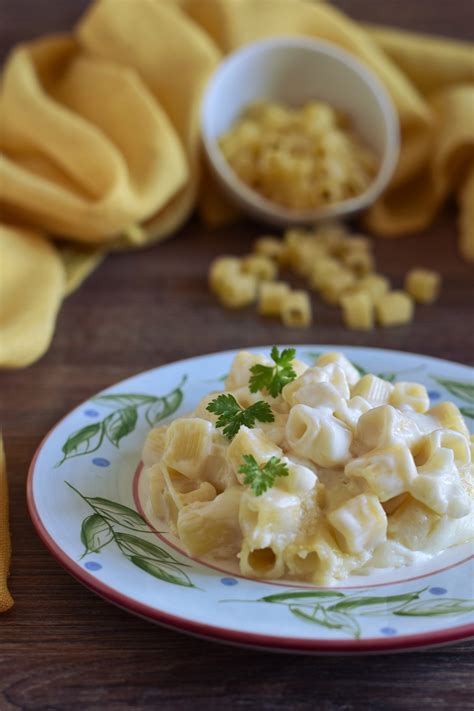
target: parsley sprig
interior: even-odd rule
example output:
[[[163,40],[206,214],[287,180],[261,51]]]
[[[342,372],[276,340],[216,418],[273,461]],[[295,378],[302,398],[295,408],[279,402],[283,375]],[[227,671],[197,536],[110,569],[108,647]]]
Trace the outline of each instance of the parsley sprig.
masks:
[[[281,392],[284,386],[296,379],[297,375],[292,366],[292,362],[295,357],[297,351],[293,348],[283,349],[281,353],[275,345],[271,351],[271,357],[275,364],[274,366],[269,366],[257,364],[249,368],[252,375],[249,382],[249,388],[252,393],[259,391],[267,390],[273,397],[277,397]]]
[[[289,472],[287,465],[282,460],[275,456],[271,457],[264,465],[259,466],[253,455],[243,455],[243,459],[245,463],[240,466],[239,473],[245,474],[244,480],[244,484],[250,486],[256,496],[259,496],[273,486],[278,477],[288,476]]]
[[[223,427],[223,434],[231,441],[239,430],[242,425],[252,428],[257,420],[261,422],[274,422],[274,416],[268,403],[263,401],[259,401],[246,408],[241,407],[233,395],[229,394],[221,394],[214,400],[209,403],[206,409],[219,416],[215,424],[218,428]]]

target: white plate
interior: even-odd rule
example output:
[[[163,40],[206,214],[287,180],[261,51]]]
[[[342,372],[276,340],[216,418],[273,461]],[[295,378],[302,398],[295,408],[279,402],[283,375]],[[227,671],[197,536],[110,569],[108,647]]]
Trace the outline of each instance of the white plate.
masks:
[[[141,481],[140,453],[149,426],[192,410],[203,395],[219,388],[236,352],[231,351],[185,360],[142,373],[107,389],[66,416],[43,440],[31,465],[28,483],[28,503],[34,525],[49,550],[70,573],[97,594],[131,612],[177,629],[218,640],[276,650],[338,653],[400,650],[446,643],[474,636],[474,545],[456,546],[426,563],[350,579],[337,588],[319,588],[291,583],[256,581],[242,578],[236,569],[217,569],[176,549],[173,538],[154,531]],[[447,361],[395,351],[334,346],[298,346],[298,357],[312,364],[315,354],[328,350],[342,350],[357,366],[388,378],[418,381],[426,385],[434,402],[449,398],[461,407],[471,428],[474,423],[474,369]]]

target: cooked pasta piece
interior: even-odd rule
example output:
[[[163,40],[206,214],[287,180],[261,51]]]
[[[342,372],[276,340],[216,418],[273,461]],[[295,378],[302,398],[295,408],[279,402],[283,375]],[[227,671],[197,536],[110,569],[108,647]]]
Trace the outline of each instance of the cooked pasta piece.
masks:
[[[358,423],[362,415],[370,410],[371,406],[369,402],[360,396],[355,396],[349,399],[342,399],[341,405],[334,412],[335,416],[347,425],[351,430],[354,435],[357,431]]]
[[[442,428],[451,429],[461,433],[467,438],[469,437],[469,432],[459,408],[453,402],[443,402],[430,408],[427,413],[429,415],[437,420]]]
[[[405,280],[405,289],[416,302],[423,304],[429,304],[434,302],[439,295],[441,284],[441,278],[439,273],[430,270],[417,268],[409,271]]]
[[[437,429],[432,432],[424,436],[419,442],[415,452],[415,461],[418,467],[428,462],[438,450],[446,448],[452,451],[455,464],[461,471],[469,468],[471,464],[471,453],[468,439],[461,433],[454,430],[444,429]]]
[[[191,479],[195,479],[200,477],[205,467],[207,458],[211,451],[213,436],[212,423],[198,418],[182,418],[174,421],[169,425],[162,460],[167,467]]]
[[[284,387],[282,391],[282,397],[290,406],[301,403],[301,397],[296,395],[301,388],[307,388],[312,385],[325,382],[329,382],[344,399],[350,397],[350,392],[345,371],[337,363],[328,363],[328,365],[321,367],[317,366],[307,369],[296,379]]]
[[[358,395],[370,402],[373,407],[388,403],[394,388],[394,386],[390,383],[373,374],[364,374],[351,389],[352,396]]]
[[[240,507],[239,518],[244,541],[249,544],[250,550],[260,549],[271,547],[273,551],[282,551],[295,537],[299,527],[302,512],[300,499],[297,495],[286,492],[275,486],[258,497],[252,491],[247,490],[243,493]]]
[[[142,454],[142,461],[145,466],[150,466],[161,460],[165,447],[167,431],[167,426],[165,426],[154,428],[148,434],[143,447]]]
[[[388,538],[396,540],[401,544],[411,550],[422,550],[425,546],[433,529],[440,520],[440,516],[423,504],[410,496],[409,495],[406,499],[388,519],[388,527],[387,532]]]
[[[470,512],[471,504],[468,494],[464,488],[455,463],[453,450],[445,448],[440,448],[433,453],[426,463],[418,467],[418,475],[411,484],[409,489],[412,496],[423,503],[439,515],[446,514],[454,518],[462,518]]]
[[[177,521],[177,529],[178,535],[190,553],[197,556],[206,555],[212,553],[218,558],[224,558],[236,555],[241,545],[242,536],[238,519],[242,488],[238,486],[231,486],[210,502],[201,502],[189,504],[180,510]]]
[[[304,496],[314,489],[318,481],[317,475],[308,467],[289,460],[283,460],[287,463],[288,471],[288,476],[280,480],[278,484],[279,488],[285,491],[302,496]]]
[[[417,474],[415,463],[408,447],[402,444],[392,446],[374,450],[363,456],[349,462],[345,468],[345,474],[349,477],[358,477],[364,479],[373,493],[383,502],[408,491]]]
[[[282,577],[285,569],[285,565],[282,551],[276,551],[270,546],[252,549],[250,544],[244,540],[241,551],[239,555],[240,561],[240,568],[243,575],[253,578],[261,578],[276,579]]]
[[[250,369],[257,364],[264,365],[271,365],[272,361],[268,358],[260,354],[257,354],[246,351],[240,351],[234,359],[229,373],[224,381],[224,388],[230,391],[238,389],[249,385]]]
[[[168,480],[165,479],[162,463],[153,464],[148,470],[150,486],[150,498],[153,510],[158,517],[167,523],[171,531],[175,532],[178,513],[178,507],[176,503],[175,498],[171,493],[168,484]]]
[[[344,371],[348,383],[352,386],[360,379],[360,375],[358,371],[354,366],[342,353],[332,352],[326,352],[319,356],[316,361],[316,366],[323,368],[326,366],[331,364],[336,365]]]
[[[347,577],[354,569],[361,568],[370,557],[370,552],[366,551],[356,554],[346,554],[341,550],[334,534],[334,530],[326,522],[322,522],[313,535],[288,546],[285,552],[285,561],[290,572],[297,578],[303,578],[319,585],[332,584],[336,581]]]
[[[411,449],[422,441],[423,435],[416,421],[388,404],[370,409],[359,417],[357,428],[357,438],[359,447],[367,451],[398,444],[407,444]]]
[[[377,497],[370,494],[360,494],[333,511],[329,512],[327,518],[333,529],[336,537],[342,550],[348,553],[359,553],[365,550],[372,550],[386,539],[387,527],[387,516]]]
[[[411,410],[417,412],[424,413],[429,409],[430,403],[429,397],[426,388],[420,384],[412,382],[398,382],[394,384],[394,388],[390,396],[390,403],[397,408],[405,410]]]
[[[328,409],[316,409],[303,405],[295,405],[290,411],[286,430],[288,442],[297,455],[308,459],[318,465],[324,467],[340,466],[350,459],[350,447],[352,440],[351,431],[339,420],[332,415]]]
[[[310,383],[302,386],[295,391],[292,400],[293,404],[305,404],[312,408],[324,407],[329,409],[333,413],[338,410],[342,409],[344,400],[340,393],[332,383],[328,382],[319,382],[317,383]]]

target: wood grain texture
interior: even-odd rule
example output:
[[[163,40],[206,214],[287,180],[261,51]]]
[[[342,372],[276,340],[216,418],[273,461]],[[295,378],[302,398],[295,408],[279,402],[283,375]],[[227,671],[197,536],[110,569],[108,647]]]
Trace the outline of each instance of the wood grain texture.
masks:
[[[27,514],[24,489],[29,462],[42,437],[67,411],[100,389],[140,371],[183,357],[229,348],[289,342],[363,345],[412,351],[474,364],[474,272],[457,258],[455,212],[450,207],[427,233],[398,241],[376,241],[376,252],[381,269],[400,284],[406,269],[415,263],[440,269],[445,279],[441,300],[433,307],[418,307],[415,323],[402,328],[355,335],[343,328],[339,312],[315,300],[315,325],[310,331],[290,331],[271,321],[258,318],[253,309],[236,312],[223,311],[206,289],[206,270],[212,258],[222,252],[245,253],[260,228],[249,222],[208,233],[194,220],[171,241],[141,252],[113,255],[64,305],[52,347],[46,357],[28,370],[0,373],[0,420],[3,425],[10,479],[13,550],[11,588],[16,603],[12,611],[0,617],[0,710],[50,711],[102,709],[117,711],[128,709],[255,709],[317,709],[321,711],[385,710],[425,708],[472,711],[474,687],[473,645],[467,642],[440,649],[402,655],[340,658],[275,655],[228,647],[188,637],[135,618],[96,597],[65,573],[40,544]],[[339,4],[358,18],[467,38],[471,2],[393,0],[387,4],[372,0],[341,0]],[[13,41],[68,27],[87,3],[82,0],[3,0],[0,48],[4,55]]]

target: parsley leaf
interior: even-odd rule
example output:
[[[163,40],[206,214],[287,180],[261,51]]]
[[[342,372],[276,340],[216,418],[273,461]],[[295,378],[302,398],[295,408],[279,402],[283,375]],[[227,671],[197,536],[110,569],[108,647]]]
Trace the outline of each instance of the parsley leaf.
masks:
[[[253,455],[243,455],[244,462],[239,469],[239,473],[245,474],[244,480],[244,484],[249,485],[257,497],[273,486],[277,477],[288,476],[289,472],[287,465],[282,460],[275,456],[271,457],[264,465],[259,466]]]
[[[296,379],[297,375],[292,366],[292,362],[296,354],[296,350],[292,348],[282,349],[281,355],[275,345],[271,351],[271,357],[276,366],[268,366],[257,364],[249,368],[252,375],[249,382],[249,388],[252,393],[266,389],[273,397],[277,397],[281,392],[284,386]]]
[[[274,422],[274,416],[268,403],[263,401],[259,401],[244,409],[239,404],[233,395],[229,394],[221,394],[214,400],[209,403],[206,409],[219,416],[216,423],[217,428],[223,427],[223,433],[230,441],[236,435],[242,425],[253,428],[256,420],[262,422]]]

